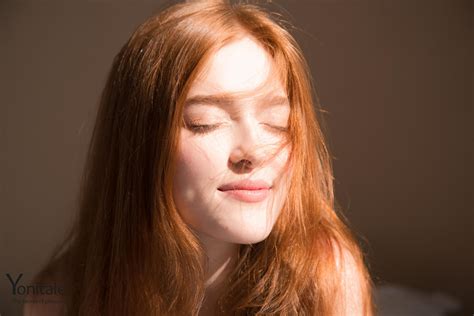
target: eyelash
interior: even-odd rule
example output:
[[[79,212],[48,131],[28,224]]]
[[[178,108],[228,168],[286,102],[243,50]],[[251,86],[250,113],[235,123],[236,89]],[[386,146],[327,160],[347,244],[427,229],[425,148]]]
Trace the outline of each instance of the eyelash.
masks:
[[[288,128],[286,127],[275,126],[266,124],[268,126],[272,128],[277,130],[278,131],[282,133],[286,133],[288,130]]]
[[[210,132],[216,128],[219,124],[207,125],[191,124],[189,124],[187,125],[192,132],[200,134],[206,134]]]
[[[217,128],[220,124],[204,125],[200,124],[196,124],[190,123],[191,124],[187,124],[188,128],[193,132],[199,134],[206,134],[212,131]],[[280,133],[285,133],[289,130],[288,129],[284,127],[275,126],[267,124],[264,125],[266,125]]]

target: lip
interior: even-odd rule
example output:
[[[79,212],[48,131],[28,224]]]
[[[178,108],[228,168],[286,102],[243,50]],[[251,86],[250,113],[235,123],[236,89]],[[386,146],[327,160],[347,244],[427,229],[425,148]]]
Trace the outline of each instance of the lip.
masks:
[[[218,188],[219,191],[240,190],[251,190],[249,191],[258,190],[267,190],[271,188],[271,187],[266,181],[262,180],[255,180],[245,179],[247,180],[236,181],[228,183],[223,185]]]
[[[270,192],[271,189],[267,188],[269,189],[247,190],[232,190],[220,191],[224,194],[234,199],[249,203],[255,203],[264,201],[268,196]]]
[[[222,192],[231,198],[245,202],[252,203],[256,203],[265,200],[268,196],[272,187],[264,180],[251,180],[248,179],[240,181],[235,181],[221,186],[217,189]]]

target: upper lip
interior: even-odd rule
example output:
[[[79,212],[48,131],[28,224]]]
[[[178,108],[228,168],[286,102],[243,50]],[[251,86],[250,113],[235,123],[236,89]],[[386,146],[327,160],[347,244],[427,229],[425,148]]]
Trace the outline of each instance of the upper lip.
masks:
[[[233,190],[255,190],[268,189],[271,187],[266,181],[262,180],[253,180],[245,179],[247,180],[236,181],[225,184],[219,187],[218,190],[222,191]]]

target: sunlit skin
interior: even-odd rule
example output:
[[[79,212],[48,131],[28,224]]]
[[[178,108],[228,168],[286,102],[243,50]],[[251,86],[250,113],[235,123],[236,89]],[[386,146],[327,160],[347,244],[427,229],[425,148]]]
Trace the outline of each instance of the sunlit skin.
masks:
[[[270,233],[282,209],[288,188],[288,171],[285,167],[291,146],[282,146],[285,130],[288,126],[290,107],[285,90],[275,70],[272,58],[259,43],[248,35],[227,44],[214,53],[190,88],[183,112],[184,124],[181,128],[173,190],[173,196],[178,210],[185,221],[197,235],[203,244],[209,259],[206,299],[201,315],[210,315],[219,286],[232,264],[240,244],[252,244],[264,240]],[[256,203],[242,202],[217,189],[223,184],[244,179],[263,180],[272,186],[266,199]],[[207,97],[240,92],[237,97],[218,101]],[[207,127],[196,127],[196,125],[207,125]],[[248,164],[242,164],[245,159]]]

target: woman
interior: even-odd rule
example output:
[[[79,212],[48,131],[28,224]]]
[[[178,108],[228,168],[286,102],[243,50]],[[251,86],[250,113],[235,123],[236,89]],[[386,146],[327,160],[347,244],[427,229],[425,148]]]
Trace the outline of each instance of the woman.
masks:
[[[334,210],[331,162],[316,116],[307,65],[296,42],[271,14],[256,6],[215,1],[194,1],[172,6],[143,23],[134,33],[115,58],[102,98],[90,147],[81,192],[79,217],[71,234],[37,278],[38,282],[60,282],[65,288],[64,307],[27,303],[24,314],[40,314],[107,315],[372,315],[371,281],[355,238]]]

